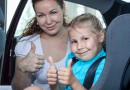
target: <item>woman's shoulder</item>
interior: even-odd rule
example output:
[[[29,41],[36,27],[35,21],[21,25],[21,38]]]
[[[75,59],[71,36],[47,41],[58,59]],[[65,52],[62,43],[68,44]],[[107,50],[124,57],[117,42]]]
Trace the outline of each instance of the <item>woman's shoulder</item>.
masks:
[[[38,34],[33,34],[35,35],[30,35],[22,37],[20,40],[20,42],[25,41],[35,41],[35,40],[40,38],[40,35]]]
[[[30,51],[31,47],[31,42],[32,42],[36,45],[38,44],[35,44],[39,42],[40,35],[30,35],[28,36],[22,37],[17,44],[15,48],[15,50],[16,56],[21,55],[25,55]]]

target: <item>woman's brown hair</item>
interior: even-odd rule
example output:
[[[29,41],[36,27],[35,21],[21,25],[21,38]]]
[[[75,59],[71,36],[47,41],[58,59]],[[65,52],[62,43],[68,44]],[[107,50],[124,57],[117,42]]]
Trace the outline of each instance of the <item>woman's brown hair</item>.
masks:
[[[40,25],[37,25],[37,21],[35,16],[34,18],[32,18],[30,22],[29,21],[25,28],[22,34],[22,37],[34,34],[39,34],[44,31],[38,26]],[[61,7],[62,9],[64,6],[64,1],[62,0],[55,0]],[[32,5],[35,12],[35,3],[39,2],[40,1],[45,1],[43,0],[32,0]],[[64,18],[63,23],[63,25],[66,25],[66,22]]]

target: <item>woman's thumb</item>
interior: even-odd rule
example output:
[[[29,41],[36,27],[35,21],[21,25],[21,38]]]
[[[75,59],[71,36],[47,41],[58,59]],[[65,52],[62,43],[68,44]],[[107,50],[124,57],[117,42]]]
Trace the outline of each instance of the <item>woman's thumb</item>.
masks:
[[[31,47],[30,52],[35,53],[36,46],[35,45],[32,41],[31,43]]]

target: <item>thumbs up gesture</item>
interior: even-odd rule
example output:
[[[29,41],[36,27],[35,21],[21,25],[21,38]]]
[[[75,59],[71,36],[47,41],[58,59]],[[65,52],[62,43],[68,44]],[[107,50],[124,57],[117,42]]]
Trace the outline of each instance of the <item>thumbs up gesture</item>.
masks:
[[[48,69],[47,76],[48,83],[51,85],[56,85],[57,81],[57,69],[53,61],[53,59],[50,55],[49,58],[50,68]]]
[[[58,76],[59,82],[65,85],[70,85],[71,86],[75,79],[75,76],[73,74],[71,65],[72,63],[72,59],[68,61],[68,67],[66,68],[64,67],[60,68],[59,72],[58,70]]]
[[[37,55],[35,54],[35,50],[36,48],[34,43],[32,41],[31,43],[31,48],[28,54],[21,60],[20,61],[19,63],[18,61],[18,65],[20,69],[24,72],[33,72],[37,71],[43,67],[45,57],[44,59],[44,55]]]

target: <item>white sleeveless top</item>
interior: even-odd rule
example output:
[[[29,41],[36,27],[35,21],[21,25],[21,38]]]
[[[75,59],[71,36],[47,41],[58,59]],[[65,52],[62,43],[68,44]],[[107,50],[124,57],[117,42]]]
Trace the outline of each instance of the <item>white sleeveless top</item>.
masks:
[[[42,55],[43,55],[43,53],[40,39],[40,35],[32,35],[28,36],[21,38],[19,42],[18,43],[15,48],[15,52],[16,56],[21,56],[23,57],[27,55],[31,48],[31,42],[32,42],[34,43],[36,47],[35,54]],[[44,90],[50,90],[47,79],[47,73],[48,69],[50,66],[50,65],[47,61],[46,59],[45,62],[42,69],[41,69],[37,72],[34,73],[34,74],[36,78],[35,82],[34,80],[34,85],[42,87]],[[57,68],[64,67],[65,67],[65,61],[67,57],[67,56],[70,52],[71,51],[70,48],[70,43],[68,39],[68,41],[67,52],[64,58],[58,62],[55,63],[55,64]]]

